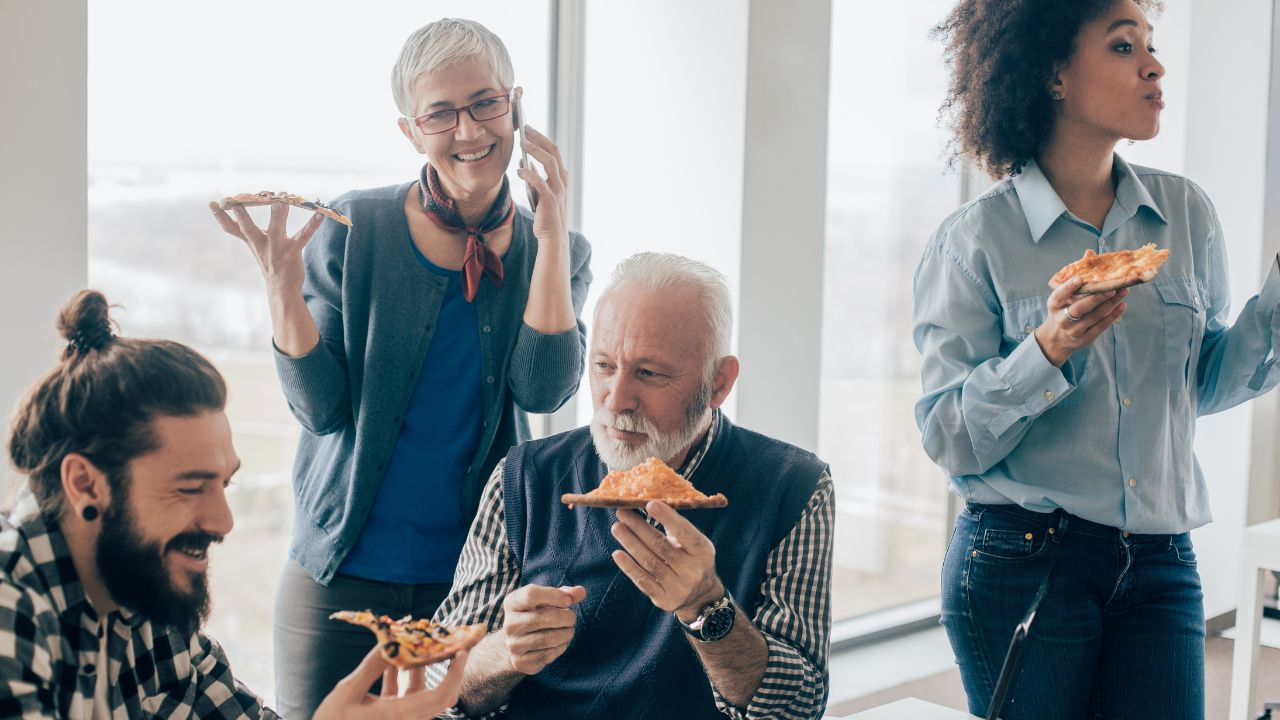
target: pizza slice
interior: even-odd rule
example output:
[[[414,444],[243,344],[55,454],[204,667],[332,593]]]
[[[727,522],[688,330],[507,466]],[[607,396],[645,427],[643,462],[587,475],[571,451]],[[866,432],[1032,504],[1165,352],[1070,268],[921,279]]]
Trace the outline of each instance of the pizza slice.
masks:
[[[597,488],[586,494],[567,493],[562,495],[562,502],[572,508],[576,505],[595,507],[630,508],[642,508],[650,500],[659,500],[677,509],[723,508],[728,505],[727,498],[721,493],[710,496],[701,493],[687,480],[658,459],[652,457],[628,471],[615,471],[608,473]]]
[[[1152,280],[1169,256],[1170,249],[1156,250],[1155,244],[1148,244],[1136,250],[1126,250],[1097,254],[1092,249],[1086,250],[1082,259],[1066,265],[1050,279],[1049,286],[1055,289],[1072,277],[1079,276],[1085,281],[1078,292],[1083,295],[1120,289]]]
[[[375,634],[383,656],[390,664],[403,669],[408,669],[437,663],[453,657],[459,652],[474,647],[486,634],[486,626],[482,624],[473,624],[450,629],[426,619],[415,620],[409,616],[394,621],[386,615],[377,616],[369,610],[359,611],[341,611],[331,614],[330,619],[339,620],[367,628]]]
[[[308,201],[300,196],[285,192],[262,191],[257,193],[245,193],[229,196],[220,201],[219,206],[225,210],[235,205],[250,207],[254,206],[269,205],[275,202],[281,202],[318,213],[349,227],[353,225],[350,219],[332,208],[317,201]]]

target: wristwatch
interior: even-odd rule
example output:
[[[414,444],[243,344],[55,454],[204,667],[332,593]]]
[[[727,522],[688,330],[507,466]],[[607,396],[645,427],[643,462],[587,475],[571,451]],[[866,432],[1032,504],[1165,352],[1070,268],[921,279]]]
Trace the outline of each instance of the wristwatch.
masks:
[[[703,608],[698,617],[690,623],[685,623],[677,616],[677,620],[687,633],[700,642],[713,642],[721,639],[728,635],[734,626],[736,617],[736,606],[728,589],[726,587],[724,596],[715,602]]]

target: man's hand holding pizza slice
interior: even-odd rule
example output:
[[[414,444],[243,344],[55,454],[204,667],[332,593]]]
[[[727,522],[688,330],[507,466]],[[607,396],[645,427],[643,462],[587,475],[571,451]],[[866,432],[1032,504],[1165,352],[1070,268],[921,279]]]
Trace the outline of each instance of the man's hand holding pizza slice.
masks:
[[[714,545],[695,526],[664,502],[653,500],[644,507],[649,515],[663,527],[665,533],[653,527],[634,510],[619,509],[611,532],[623,549],[612,552],[612,558],[622,571],[659,609],[673,613],[684,622],[692,622],[703,608],[724,596],[724,586],[716,574]]]

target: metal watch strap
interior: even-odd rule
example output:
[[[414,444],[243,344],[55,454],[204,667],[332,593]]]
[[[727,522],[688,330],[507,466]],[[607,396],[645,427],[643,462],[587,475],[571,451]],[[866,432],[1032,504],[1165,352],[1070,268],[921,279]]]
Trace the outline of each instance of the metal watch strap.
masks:
[[[692,622],[686,623],[676,616],[676,620],[686,632],[695,639],[701,642],[709,642],[708,638],[704,637],[702,630],[709,617],[716,611],[728,607],[736,613],[736,608],[730,592],[726,586],[724,594],[720,599],[704,607]]]

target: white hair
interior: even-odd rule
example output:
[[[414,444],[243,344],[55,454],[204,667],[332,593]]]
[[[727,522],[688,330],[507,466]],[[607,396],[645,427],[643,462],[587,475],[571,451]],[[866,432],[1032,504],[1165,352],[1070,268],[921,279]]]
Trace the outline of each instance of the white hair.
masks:
[[[392,72],[392,91],[398,109],[404,117],[414,117],[413,86],[419,77],[444,69],[464,60],[477,59],[490,65],[503,89],[510,90],[514,84],[514,71],[508,51],[499,37],[478,22],[463,19],[443,18],[418,29],[406,40]]]
[[[723,274],[708,264],[673,254],[649,252],[642,252],[625,259],[613,271],[610,283],[602,293],[600,301],[622,286],[629,285],[653,292],[667,291],[682,288],[693,288],[698,295],[707,333],[708,377],[713,373],[719,360],[730,354],[733,323],[732,303],[727,280]]]

